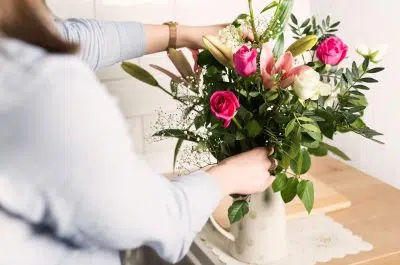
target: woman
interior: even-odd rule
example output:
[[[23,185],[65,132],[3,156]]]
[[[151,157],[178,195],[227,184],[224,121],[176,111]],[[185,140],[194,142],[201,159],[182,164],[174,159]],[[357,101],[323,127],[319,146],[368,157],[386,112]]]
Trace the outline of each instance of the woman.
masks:
[[[80,49],[79,56],[94,70],[119,61],[149,53],[165,50],[170,42],[168,26],[153,26],[136,23],[121,23],[75,20],[54,23],[51,14],[41,0],[1,0],[0,5],[0,157],[0,265],[57,265],[116,265],[120,263],[117,251],[145,246],[153,248],[163,258],[172,262],[180,260],[188,250],[196,233],[200,230],[222,197],[233,193],[248,194],[265,190],[273,181],[268,172],[271,167],[267,150],[257,149],[229,159],[205,172],[197,172],[170,182],[153,171],[130,150],[131,141],[122,115],[118,110],[115,100],[110,96],[96,78],[91,69],[73,54]],[[176,46],[182,47],[201,48],[201,35],[216,32],[220,26],[197,28],[178,26]]]

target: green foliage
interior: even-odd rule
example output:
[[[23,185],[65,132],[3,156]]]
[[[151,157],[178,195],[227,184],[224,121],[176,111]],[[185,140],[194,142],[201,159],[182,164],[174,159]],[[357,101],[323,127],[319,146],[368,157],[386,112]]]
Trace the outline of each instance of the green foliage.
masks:
[[[297,189],[297,194],[299,198],[300,198],[308,212],[310,214],[314,204],[314,189],[313,184],[311,181],[307,180],[303,180],[298,184]]]
[[[311,156],[325,156],[331,153],[345,160],[349,160],[348,156],[336,147],[326,143],[326,138],[333,140],[336,134],[352,132],[379,143],[375,138],[382,134],[370,128],[363,120],[364,113],[368,108],[367,93],[373,89],[378,79],[374,76],[383,71],[383,67],[371,66],[369,57],[352,62],[349,67],[328,66],[316,59],[315,50],[319,43],[328,37],[336,34],[340,22],[332,22],[330,16],[318,22],[315,16],[302,21],[291,14],[293,0],[274,1],[263,9],[262,13],[270,11],[274,13],[267,30],[252,44],[253,48],[259,48],[267,40],[275,40],[273,52],[275,59],[283,53],[284,40],[280,23],[284,24],[290,19],[290,27],[298,40],[290,46],[294,55],[310,54],[313,60],[308,61],[300,55],[299,59],[319,73],[321,81],[332,86],[332,91],[329,96],[300,100],[294,89],[265,88],[259,65],[256,73],[249,77],[239,76],[234,69],[228,68],[219,63],[208,50],[200,52],[197,62],[202,69],[195,78],[183,78],[159,68],[172,79],[170,95],[183,104],[183,122],[176,128],[168,124],[154,136],[169,137],[178,139],[174,155],[174,164],[184,141],[194,142],[193,152],[209,152],[219,161],[258,147],[274,147],[275,151],[273,157],[278,160],[279,166],[276,170],[276,178],[272,186],[274,192],[280,192],[284,201],[288,203],[298,196],[309,213],[314,204],[314,188],[312,182],[303,177],[311,168]],[[235,118],[227,128],[223,127],[224,122],[211,111],[210,100],[212,94],[217,91],[231,91],[238,99],[241,106],[237,109],[229,109],[228,113],[234,113]],[[234,195],[235,201],[229,211],[229,218],[232,223],[241,220],[249,211],[248,196]],[[123,68],[136,78],[151,85],[160,87],[158,82],[145,70],[137,66],[124,63]],[[249,14],[241,14],[234,21],[234,27],[244,22],[254,26],[254,11]],[[277,85],[284,73],[280,72],[272,76]],[[186,62],[185,72],[189,72]],[[180,61],[186,61],[179,55]]]
[[[286,186],[288,182],[288,179],[286,174],[284,173],[278,173],[276,176],[276,178],[273,183],[272,187],[274,192],[278,192],[283,190]]]
[[[289,178],[286,185],[282,191],[281,190],[281,195],[284,202],[287,203],[291,202],[296,196],[297,192],[297,187],[299,183],[297,178],[293,177],[291,178]]]
[[[249,206],[247,201],[245,200],[236,200],[228,210],[228,216],[231,224],[236,223],[234,222],[240,221],[243,217],[247,215],[249,211]]]

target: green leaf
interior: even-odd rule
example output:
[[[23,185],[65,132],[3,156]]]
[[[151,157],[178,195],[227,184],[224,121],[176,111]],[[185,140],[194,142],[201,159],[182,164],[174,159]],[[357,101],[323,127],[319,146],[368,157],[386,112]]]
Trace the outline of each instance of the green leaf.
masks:
[[[273,1],[273,2],[267,5],[261,12],[261,14],[279,5],[279,3],[275,1]]]
[[[279,58],[282,54],[284,50],[284,34],[282,33],[278,38],[276,42],[273,50],[273,54],[275,58]]]
[[[298,25],[298,21],[294,14],[292,14],[291,17],[292,22],[296,25]]]
[[[245,108],[246,107],[241,106],[238,111],[238,113],[239,117],[243,119],[243,120],[247,120],[252,118],[253,116],[253,114]]]
[[[365,110],[366,106],[355,106],[357,107],[350,108],[348,111],[348,112],[353,113],[355,113]]]
[[[249,206],[247,201],[245,200],[236,200],[229,209],[228,212],[228,216],[231,224],[232,224],[239,221],[245,216],[248,214],[249,210]]]
[[[303,124],[300,126],[304,128],[304,129],[308,131],[317,133],[321,133],[320,128],[317,126],[313,124]]]
[[[312,119],[308,117],[299,117],[298,120],[302,120],[301,121],[314,123],[315,121]]]
[[[248,132],[249,137],[255,138],[257,136],[262,132],[262,128],[259,123],[255,120],[252,120],[247,123],[246,128]]]
[[[233,145],[234,144],[236,140],[236,136],[231,134],[226,134],[223,139],[225,143],[229,145]]]
[[[302,23],[300,27],[303,28],[307,26],[310,22],[311,19],[309,18],[307,19]]]
[[[198,64],[203,67],[206,66],[210,67],[213,66],[214,66],[216,70],[220,70],[225,69],[225,67],[217,61],[211,53],[207,50],[203,50],[203,51],[199,53],[198,58]]]
[[[314,204],[314,189],[313,184],[311,181],[307,180],[303,180],[298,184],[297,189],[297,194],[299,198],[300,198],[308,212],[310,214]]]
[[[305,174],[310,169],[311,165],[311,159],[309,153],[306,149],[304,149],[300,151],[296,158],[295,158],[291,161],[290,166],[292,170],[295,174],[300,175]]]
[[[284,173],[280,173],[276,175],[276,179],[274,181],[272,185],[272,189],[276,192],[282,191],[285,187],[288,181],[287,175]]]
[[[334,28],[338,26],[341,22],[339,21],[337,22],[336,22],[329,27]]]
[[[369,90],[370,88],[364,85],[354,85],[354,88],[364,90]]]
[[[267,113],[268,109],[271,105],[270,104],[266,102],[267,103],[262,104],[259,108],[259,111],[260,115],[265,115]]]
[[[378,68],[374,68],[367,71],[367,73],[377,73],[382,71],[386,69],[383,67],[376,67]]]
[[[315,156],[321,157],[329,155],[328,154],[328,149],[324,146],[320,144],[317,148],[311,149],[309,149],[310,154],[314,155]]]
[[[329,151],[339,157],[346,161],[349,161],[350,159],[347,155],[336,147],[330,145],[325,143],[321,143],[321,146],[324,147]]]
[[[366,72],[368,68],[370,60],[369,58],[365,58],[365,60],[363,62],[362,67],[364,72]]]
[[[290,121],[286,127],[285,131],[285,135],[287,138],[294,129],[297,124],[296,121],[296,119],[294,119]]]
[[[376,83],[379,81],[373,78],[367,77],[366,78],[362,78],[358,80],[361,82],[370,83]]]
[[[184,139],[178,139],[175,149],[174,153],[173,166],[174,171],[176,167],[176,163],[179,152],[182,145],[184,141]]]
[[[137,65],[129,62],[123,62],[121,66],[124,71],[133,77],[149,85],[157,87],[160,85],[157,81],[149,72]]]
[[[353,62],[352,65],[352,72],[354,76],[354,77],[358,78],[359,76],[359,72],[356,62]]]
[[[267,94],[267,101],[272,101],[278,98],[279,94],[280,93],[273,91],[275,92],[271,92]]]
[[[292,177],[294,178],[289,178],[285,187],[281,192],[281,195],[284,202],[287,203],[291,202],[295,197],[297,193],[297,188],[298,182],[297,178],[296,178]]]
[[[197,139],[200,137],[196,135],[192,132],[179,129],[165,129],[167,130],[162,130],[155,133],[153,136],[162,137],[167,137],[181,139],[193,142],[199,142]]]
[[[236,140],[239,141],[247,139],[246,138],[246,137],[242,132],[238,131],[236,133]]]

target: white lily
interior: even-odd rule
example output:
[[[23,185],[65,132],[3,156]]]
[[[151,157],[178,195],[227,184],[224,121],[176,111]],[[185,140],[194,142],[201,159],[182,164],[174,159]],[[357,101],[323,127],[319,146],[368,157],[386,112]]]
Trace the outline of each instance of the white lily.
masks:
[[[387,53],[388,49],[388,45],[379,45],[373,48],[368,48],[368,46],[364,44],[360,44],[356,49],[357,53],[364,57],[370,57],[372,63],[378,63],[383,60],[384,57]]]

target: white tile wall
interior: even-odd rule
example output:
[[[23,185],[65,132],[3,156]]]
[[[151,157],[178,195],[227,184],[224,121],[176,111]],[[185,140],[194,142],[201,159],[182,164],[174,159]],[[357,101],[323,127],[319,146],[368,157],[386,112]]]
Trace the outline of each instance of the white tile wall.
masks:
[[[230,22],[240,13],[247,12],[247,1],[241,0],[130,0],[46,0],[57,16],[64,17],[77,17],[94,18],[102,20],[128,21],[133,20],[151,24],[159,24],[166,21],[176,20],[182,24],[199,25],[205,25]],[[134,144],[134,150],[143,155],[150,165],[160,172],[167,172],[172,170],[172,158],[176,140],[170,140],[154,143],[145,140],[153,133],[151,128],[156,119],[155,110],[161,108],[166,111],[175,112],[178,104],[157,88],[151,87],[133,79],[122,71],[119,65],[117,65],[101,70],[96,74],[109,90],[114,95],[119,99],[119,105],[127,119]],[[131,61],[150,71],[165,88],[169,88],[169,79],[148,65],[155,64],[176,72],[172,64],[168,59],[165,53],[150,55]],[[295,0],[295,14],[302,18],[310,13],[309,0]],[[255,9],[259,11],[271,1],[268,0],[253,0]],[[189,51],[185,50],[188,59],[192,61]]]
[[[128,117],[143,115],[154,114],[156,110],[162,108],[166,111],[176,111],[178,104],[169,96],[156,87],[149,86],[131,78],[132,79],[104,82],[110,93],[118,97],[120,106],[125,116]],[[169,83],[169,79],[163,76],[155,76],[165,87]]]
[[[55,15],[62,18],[76,17],[77,18],[95,18],[94,0],[46,0],[47,3],[52,10]]]

